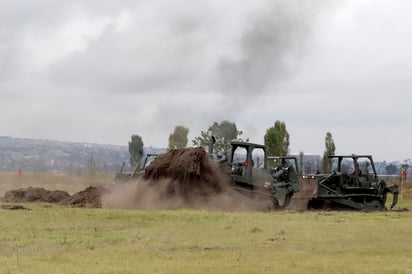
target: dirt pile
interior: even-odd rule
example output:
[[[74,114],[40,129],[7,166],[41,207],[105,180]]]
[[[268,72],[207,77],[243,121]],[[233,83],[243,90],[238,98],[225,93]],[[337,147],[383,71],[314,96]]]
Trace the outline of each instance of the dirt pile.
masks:
[[[3,202],[34,202],[36,201],[41,202],[56,203],[60,202],[69,197],[70,197],[69,193],[60,190],[52,191],[37,187],[30,187],[26,188],[22,188],[20,189],[7,191],[4,195],[0,200]]]
[[[188,202],[201,199],[206,199],[210,197],[223,192],[227,187],[229,183],[229,178],[226,173],[222,170],[220,166],[212,161],[209,161],[208,155],[204,149],[200,147],[195,148],[177,149],[172,150],[154,160],[146,169],[143,179],[150,182],[150,185],[157,189],[165,198],[174,196],[179,197]]]
[[[103,187],[96,187],[90,186],[85,189],[85,190],[78,192],[67,198],[62,201],[63,204],[66,204],[71,206],[80,207],[102,208],[102,203],[101,199],[104,194],[108,194],[111,191]]]
[[[59,203],[71,206],[78,207],[93,207],[95,208],[102,207],[101,197],[105,194],[111,192],[107,189],[102,187],[96,187],[90,186],[84,190],[76,193],[71,196],[68,192],[59,190],[53,191],[42,188],[36,187],[21,188],[21,189],[7,191],[4,195],[0,200],[0,201],[5,202],[11,202],[15,203],[26,202],[36,202]]]

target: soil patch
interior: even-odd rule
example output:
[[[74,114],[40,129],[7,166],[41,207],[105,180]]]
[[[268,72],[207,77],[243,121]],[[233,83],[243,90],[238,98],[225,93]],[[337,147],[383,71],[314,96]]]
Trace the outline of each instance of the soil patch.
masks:
[[[57,203],[71,196],[65,191],[57,190],[55,191],[47,190],[43,188],[35,187],[29,187],[27,188],[22,188],[20,189],[7,191],[1,199],[2,202],[40,202]]]
[[[58,203],[76,207],[93,207],[98,208],[102,206],[101,198],[103,194],[110,193],[108,189],[101,187],[97,187],[89,186],[84,190],[76,193],[71,196],[68,192],[59,190],[53,191],[42,188],[34,187],[22,188],[20,189],[7,191],[4,195],[0,200],[3,202],[21,203],[22,202],[35,202]]]
[[[85,189],[85,190],[78,192],[67,198],[62,201],[63,204],[65,204],[76,207],[83,207],[100,208],[102,207],[102,203],[101,199],[104,194],[108,194],[111,191],[103,187],[98,187],[90,186]]]

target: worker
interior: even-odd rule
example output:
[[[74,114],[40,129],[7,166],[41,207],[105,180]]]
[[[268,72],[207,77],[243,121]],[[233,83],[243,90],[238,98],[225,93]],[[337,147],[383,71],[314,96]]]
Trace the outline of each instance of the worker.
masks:
[[[359,176],[363,175],[362,174],[362,170],[360,168],[358,163],[355,164],[355,169],[352,173],[351,175],[354,176],[358,175]]]
[[[288,163],[286,159],[282,159],[281,162],[281,166],[278,166],[274,175],[274,176],[277,180],[284,181],[288,181],[289,175],[289,167]]]

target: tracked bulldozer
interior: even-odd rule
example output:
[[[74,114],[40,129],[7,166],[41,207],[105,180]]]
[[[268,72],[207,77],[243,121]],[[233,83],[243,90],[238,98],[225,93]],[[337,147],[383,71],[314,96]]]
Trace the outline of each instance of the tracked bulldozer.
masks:
[[[299,173],[297,159],[289,156],[267,157],[265,146],[251,143],[237,142],[231,142],[232,147],[228,162],[233,188],[244,193],[253,193],[257,195],[270,196],[273,201],[273,208],[278,209],[286,208],[294,198],[307,201],[306,207],[312,209],[327,208],[332,209],[336,208],[362,210],[386,210],[386,195],[391,194],[393,198],[389,209],[394,208],[397,203],[399,191],[396,184],[387,185],[385,181],[379,178],[371,155],[329,156],[331,172],[324,174],[303,175]],[[244,150],[243,157],[238,157],[237,151]]]
[[[378,177],[372,156],[370,155],[346,155],[341,156],[329,156],[331,171],[328,175],[316,175],[312,177],[316,179],[317,185],[316,190],[308,206],[311,208],[323,208],[326,206],[338,206],[360,210],[382,210],[386,208],[386,199],[389,192],[393,197],[390,209],[394,208],[397,203],[398,199],[399,190],[396,184],[387,185],[386,182]]]
[[[272,201],[273,209],[277,209],[286,208],[289,204],[294,193],[299,191],[299,186],[297,161],[295,157],[277,157],[267,158],[266,146],[257,144],[245,142],[231,142],[231,150],[228,161],[229,172],[231,179],[233,189],[250,196],[251,195],[269,197]]]

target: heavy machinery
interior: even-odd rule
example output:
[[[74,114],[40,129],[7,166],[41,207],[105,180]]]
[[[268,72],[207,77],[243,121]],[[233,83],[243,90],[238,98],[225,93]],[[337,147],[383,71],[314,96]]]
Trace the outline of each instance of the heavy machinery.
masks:
[[[309,207],[314,208],[322,208],[325,206],[341,206],[358,210],[384,210],[388,192],[394,196],[390,208],[392,209],[397,203],[399,191],[397,184],[387,185],[385,181],[378,178],[373,159],[371,155],[349,155],[347,156],[329,156],[331,169],[331,173],[326,175],[316,175],[312,177],[317,178],[317,187],[313,197],[309,203]]]
[[[224,192],[239,198],[248,197],[258,201],[261,201],[271,209],[280,209],[299,204],[299,209],[316,208],[333,208],[337,206],[359,210],[384,210],[388,192],[393,195],[393,199],[390,209],[396,205],[399,191],[397,185],[387,185],[384,180],[380,180],[377,175],[372,156],[368,155],[333,156],[329,158],[331,172],[324,174],[303,175],[299,173],[297,157],[288,156],[268,157],[265,145],[246,142],[231,142],[231,150],[226,157],[213,155],[215,139],[212,138],[209,145],[209,156],[202,147],[171,150],[156,159],[148,168],[146,160],[142,170],[123,175],[128,179],[144,174],[143,180],[150,180],[150,186],[159,186],[163,184],[160,190],[167,189],[165,198],[174,195],[179,195],[189,201],[194,201],[195,196],[205,198]],[[230,187],[226,183],[226,176],[220,177],[222,168],[230,178]],[[173,180],[159,180],[164,178]]]
[[[284,208],[288,206],[294,193],[299,191],[299,186],[297,165],[297,161],[295,157],[277,157],[267,158],[266,146],[247,142],[231,142],[231,150],[227,163],[228,167],[228,171],[231,177],[232,188],[245,194],[261,195],[263,197],[269,197],[272,201],[274,209]]]
[[[293,157],[267,157],[265,145],[241,142],[231,142],[231,151],[227,160],[228,171],[231,177],[233,189],[246,193],[270,197],[273,201],[273,208],[286,208],[290,203],[293,196],[306,200],[308,208],[322,208],[326,205],[330,208],[341,207],[359,210],[384,210],[388,192],[394,196],[390,207],[391,209],[396,205],[399,191],[397,184],[387,185],[385,181],[378,178],[372,156],[368,155],[333,156],[329,157],[332,171],[327,174],[301,175],[298,170],[297,159]]]
[[[118,173],[115,175],[113,183],[126,183],[133,179],[143,176],[145,168],[155,159],[160,155],[158,154],[151,153],[147,154],[146,155],[144,159],[143,164],[139,163],[137,163],[131,172],[124,172],[124,167],[125,169],[126,162],[123,162],[121,167]]]

